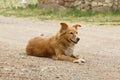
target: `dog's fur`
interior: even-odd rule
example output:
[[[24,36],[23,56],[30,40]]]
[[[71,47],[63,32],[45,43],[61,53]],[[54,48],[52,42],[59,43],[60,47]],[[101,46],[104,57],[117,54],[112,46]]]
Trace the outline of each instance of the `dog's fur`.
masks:
[[[59,32],[56,35],[49,38],[45,38],[37,37],[30,40],[26,48],[26,52],[28,56],[29,55],[41,57],[49,57],[53,59],[59,60],[63,60],[79,63],[84,63],[85,61],[84,59],[80,59],[77,57],[73,55],[73,53],[74,45],[77,44],[78,40],[79,42],[79,37],[78,39],[77,34],[78,32],[77,31],[78,27],[82,27],[78,24],[74,25],[71,27],[70,27],[65,23],[59,23],[61,24],[61,28]]]

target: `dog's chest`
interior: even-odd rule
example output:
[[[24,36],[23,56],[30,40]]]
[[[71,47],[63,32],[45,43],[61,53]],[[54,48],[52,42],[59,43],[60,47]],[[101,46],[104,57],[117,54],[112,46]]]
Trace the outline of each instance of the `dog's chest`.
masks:
[[[72,47],[68,47],[66,51],[65,49],[65,55],[67,56],[71,56],[73,54],[74,46],[70,46]]]

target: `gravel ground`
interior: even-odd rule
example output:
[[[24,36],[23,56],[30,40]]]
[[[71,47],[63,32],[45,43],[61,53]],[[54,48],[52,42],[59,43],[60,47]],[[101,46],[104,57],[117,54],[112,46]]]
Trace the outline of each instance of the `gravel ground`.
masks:
[[[75,54],[81,55],[79,56],[84,59],[87,60],[87,63],[80,65],[73,63],[65,61],[57,61],[47,58],[43,58],[30,56],[26,56],[25,53],[25,47],[29,39],[33,38],[34,37],[43,35],[45,36],[49,36],[53,35],[59,30],[60,26],[58,22],[50,21],[41,21],[25,19],[4,17],[0,16],[0,80],[120,80],[120,30],[120,26],[106,25],[102,26],[94,24],[90,24],[82,23],[81,22],[82,28],[79,29],[79,35],[81,39],[81,40],[76,46],[75,50]],[[73,24],[75,23],[71,23],[69,24]]]

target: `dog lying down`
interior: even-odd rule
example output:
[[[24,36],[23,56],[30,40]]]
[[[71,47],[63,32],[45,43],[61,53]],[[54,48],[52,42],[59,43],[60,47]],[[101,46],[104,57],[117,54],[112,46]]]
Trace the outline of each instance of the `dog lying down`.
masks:
[[[56,60],[63,60],[72,62],[80,64],[83,63],[87,62],[83,59],[79,58],[73,54],[73,50],[76,43],[77,44],[80,39],[80,38],[77,37],[78,31],[77,33],[78,27],[82,27],[78,24],[74,25],[71,27],[70,27],[65,23],[59,23],[61,24],[61,28],[57,34],[56,35],[49,38],[45,38],[37,37],[30,40],[26,48],[26,54],[28,55],[40,57],[49,57]]]

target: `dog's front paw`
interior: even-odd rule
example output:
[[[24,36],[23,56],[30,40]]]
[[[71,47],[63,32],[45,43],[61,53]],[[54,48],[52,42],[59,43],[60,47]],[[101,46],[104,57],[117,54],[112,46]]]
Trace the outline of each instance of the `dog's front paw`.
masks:
[[[87,62],[83,59],[79,59],[72,61],[75,63],[82,64]]]

